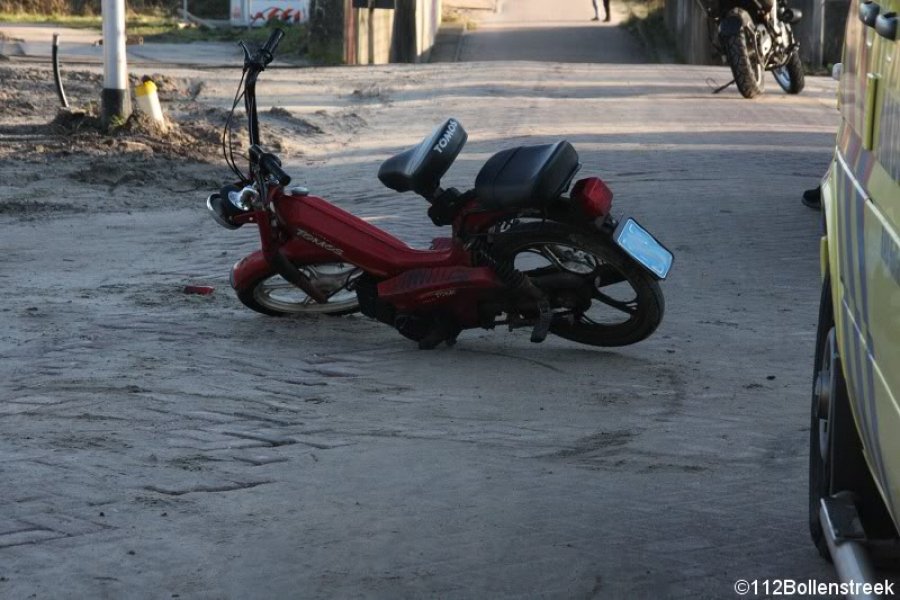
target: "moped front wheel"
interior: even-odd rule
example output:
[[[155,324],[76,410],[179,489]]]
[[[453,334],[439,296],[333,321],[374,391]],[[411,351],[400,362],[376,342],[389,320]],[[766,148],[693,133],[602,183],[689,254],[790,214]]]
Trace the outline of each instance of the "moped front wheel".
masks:
[[[741,94],[748,99],[756,97],[764,91],[764,69],[756,48],[753,31],[745,27],[738,34],[726,37],[722,40],[725,50],[726,57],[733,74],[736,86]]]
[[[302,272],[327,296],[327,302],[321,303],[317,302],[296,286],[285,280],[275,270],[265,273],[237,291],[238,298],[245,306],[259,313],[271,316],[280,316],[310,314],[347,315],[359,311],[358,300],[353,286],[357,278],[362,274],[362,270],[351,264],[338,262],[308,265],[294,265]]]
[[[552,333],[569,340],[589,345],[608,347],[629,345],[645,339],[655,331],[662,319],[664,311],[664,298],[657,281],[616,246],[608,237],[599,233],[590,233],[563,224],[544,222],[516,225],[499,235],[495,243],[497,253],[509,260],[516,269],[526,274],[550,298],[553,320],[550,329]]]

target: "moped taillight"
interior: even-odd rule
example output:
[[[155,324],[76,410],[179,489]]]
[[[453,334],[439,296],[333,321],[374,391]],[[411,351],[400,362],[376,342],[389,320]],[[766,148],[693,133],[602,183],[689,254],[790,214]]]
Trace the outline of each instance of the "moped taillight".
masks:
[[[596,177],[590,177],[578,181],[572,188],[571,198],[578,203],[585,215],[593,219],[604,217],[610,213],[612,203],[613,193],[601,179]]]

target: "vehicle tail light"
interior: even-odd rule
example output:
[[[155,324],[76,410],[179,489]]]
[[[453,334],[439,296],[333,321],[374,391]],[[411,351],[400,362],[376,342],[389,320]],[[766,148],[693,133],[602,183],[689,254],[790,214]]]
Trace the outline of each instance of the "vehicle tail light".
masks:
[[[604,217],[609,214],[612,205],[613,193],[601,179],[594,177],[579,180],[573,187],[571,197],[581,208],[585,215],[593,219]]]

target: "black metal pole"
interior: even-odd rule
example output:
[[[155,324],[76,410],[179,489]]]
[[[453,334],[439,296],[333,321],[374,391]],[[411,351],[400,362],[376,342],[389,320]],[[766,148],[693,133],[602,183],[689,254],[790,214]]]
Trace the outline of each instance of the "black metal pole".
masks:
[[[59,34],[53,33],[52,58],[54,79],[58,95],[63,107],[68,108],[69,104],[64,91],[60,73],[58,53],[59,39]]]

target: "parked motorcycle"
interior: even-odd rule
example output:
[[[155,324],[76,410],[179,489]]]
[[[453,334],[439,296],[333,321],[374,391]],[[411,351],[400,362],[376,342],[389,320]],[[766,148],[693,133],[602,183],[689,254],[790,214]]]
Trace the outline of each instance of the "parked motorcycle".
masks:
[[[222,137],[227,161],[241,181],[207,197],[207,206],[218,223],[231,230],[252,222],[259,230],[262,248],[239,261],[231,271],[231,283],[241,303],[266,315],[321,313],[337,315],[358,311],[392,326],[426,350],[445,342],[452,346],[461,330],[478,327],[530,328],[532,342],[542,342],[549,333],[582,343],[599,346],[618,346],[642,341],[656,329],[663,317],[664,301],[658,282],[668,275],[674,256],[632,218],[617,220],[610,215],[612,193],[598,177],[583,178],[564,196],[580,166],[575,149],[567,142],[510,148],[494,155],[482,167],[471,190],[442,189],[440,182],[468,139],[461,122],[449,118],[420,144],[384,161],[377,175],[383,184],[398,192],[413,191],[430,201],[428,213],[436,226],[451,225],[452,236],[434,239],[430,249],[414,249],[367,222],[298,187],[289,187],[291,178],[282,168],[280,159],[260,146],[255,89],[258,76],[271,61],[282,33],[277,29],[262,48],[252,53],[244,42],[243,93],[239,87],[231,114],[243,96],[248,120],[250,173],[244,174],[235,163],[230,134]]]
[[[802,15],[801,10],[789,8],[784,0],[720,0],[717,7],[707,9],[714,33],[711,37],[714,49],[724,58],[731,68],[737,88],[745,98],[752,98],[763,92],[765,72],[771,71],[780,87],[789,94],[798,94],[805,86],[803,65],[799,53],[799,45],[793,36],[792,25],[798,22]]]

